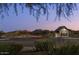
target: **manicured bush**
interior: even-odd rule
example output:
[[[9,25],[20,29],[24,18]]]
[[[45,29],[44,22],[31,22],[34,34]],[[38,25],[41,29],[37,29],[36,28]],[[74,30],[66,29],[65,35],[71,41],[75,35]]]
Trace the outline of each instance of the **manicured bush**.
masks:
[[[11,44],[1,43],[0,46],[0,54],[16,54],[24,47],[22,45],[18,44]]]

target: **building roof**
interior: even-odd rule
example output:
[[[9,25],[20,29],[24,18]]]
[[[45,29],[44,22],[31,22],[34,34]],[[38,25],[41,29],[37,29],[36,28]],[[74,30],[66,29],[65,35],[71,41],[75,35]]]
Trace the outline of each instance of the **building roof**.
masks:
[[[55,32],[59,32],[62,28],[64,28],[70,31],[74,31],[70,29],[68,29],[68,28],[64,26],[62,26],[58,27],[55,31]]]

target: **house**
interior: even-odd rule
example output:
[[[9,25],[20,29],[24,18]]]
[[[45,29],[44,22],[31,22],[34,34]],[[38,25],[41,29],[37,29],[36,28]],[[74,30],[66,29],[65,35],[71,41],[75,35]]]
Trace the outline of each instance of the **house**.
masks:
[[[69,29],[68,28],[64,26],[62,26],[58,27],[55,31],[55,37],[74,37],[75,35],[79,37],[77,34],[79,33],[78,31],[76,31]],[[76,34],[73,33],[78,33]]]

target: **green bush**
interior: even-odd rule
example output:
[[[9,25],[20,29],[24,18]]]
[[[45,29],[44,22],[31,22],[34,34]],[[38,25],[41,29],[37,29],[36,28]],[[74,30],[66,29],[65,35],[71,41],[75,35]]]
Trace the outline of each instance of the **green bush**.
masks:
[[[16,54],[24,47],[22,45],[18,44],[11,44],[1,43],[0,46],[0,54]]]
[[[40,40],[42,41],[36,41],[35,43],[36,51],[47,51],[48,49],[48,42],[46,41]]]
[[[49,54],[62,55],[75,55],[79,54],[79,45],[66,45],[68,46],[64,46],[59,48],[55,48],[51,50],[49,50],[50,53]]]
[[[41,41],[36,41],[35,44],[36,50],[39,51],[47,51],[48,54],[59,55],[75,55],[79,54],[79,45],[71,44],[72,43],[69,44],[65,43],[67,44],[63,44],[63,46],[57,47],[56,44],[52,44],[54,43],[53,40],[39,40]]]

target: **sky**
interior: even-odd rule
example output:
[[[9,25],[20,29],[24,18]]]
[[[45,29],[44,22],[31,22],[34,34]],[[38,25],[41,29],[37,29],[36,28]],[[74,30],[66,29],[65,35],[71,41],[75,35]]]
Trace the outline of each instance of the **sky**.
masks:
[[[62,17],[60,21],[59,20],[55,20],[55,10],[52,10],[50,9],[49,19],[47,21],[46,16],[47,15],[41,15],[38,22],[37,22],[35,17],[29,14],[29,10],[25,8],[23,14],[22,12],[20,8],[21,7],[17,7],[19,8],[19,12],[18,16],[16,16],[12,7],[11,7],[9,12],[9,16],[6,15],[3,19],[1,17],[0,20],[0,30],[3,31],[7,32],[11,31],[22,30],[27,30],[32,31],[36,29],[50,30],[54,31],[56,29],[60,26],[65,26],[70,29],[75,30],[79,30],[79,10],[75,11],[77,10],[74,11],[74,15],[73,15],[68,19],[71,21],[69,21],[63,17]]]

